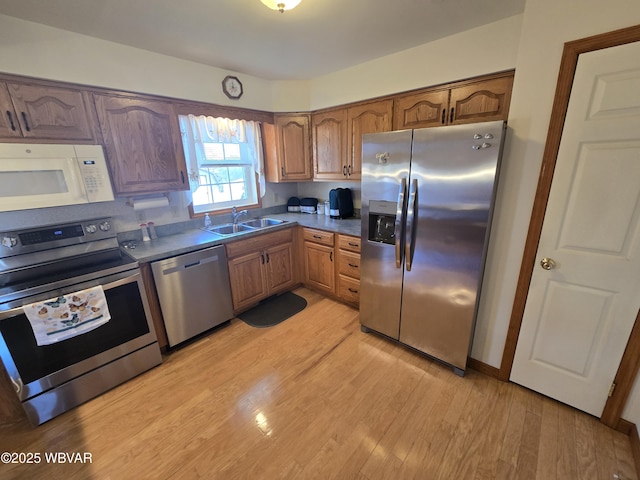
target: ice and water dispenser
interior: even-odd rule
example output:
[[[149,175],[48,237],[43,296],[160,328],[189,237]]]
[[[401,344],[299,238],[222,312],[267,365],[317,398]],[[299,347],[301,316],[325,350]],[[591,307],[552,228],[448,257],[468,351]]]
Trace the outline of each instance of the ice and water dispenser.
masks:
[[[370,200],[369,205],[369,240],[376,242],[390,244],[395,244],[395,223],[396,219],[397,203],[388,201],[376,200]]]

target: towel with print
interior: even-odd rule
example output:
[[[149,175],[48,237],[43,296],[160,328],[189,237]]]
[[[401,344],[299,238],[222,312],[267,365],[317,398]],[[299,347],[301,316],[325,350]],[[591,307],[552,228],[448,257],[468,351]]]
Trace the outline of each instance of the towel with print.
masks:
[[[47,345],[61,341],[90,331],[108,322],[110,317],[104,292],[102,286],[97,286],[88,289],[27,305],[23,307],[24,312],[30,322],[38,346]]]

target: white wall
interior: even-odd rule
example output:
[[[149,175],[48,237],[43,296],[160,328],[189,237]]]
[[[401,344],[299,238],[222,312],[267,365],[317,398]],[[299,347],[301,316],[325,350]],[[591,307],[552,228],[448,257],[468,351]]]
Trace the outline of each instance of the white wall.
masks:
[[[610,0],[604,9],[600,0],[582,0],[578,8],[575,2],[558,2],[554,0],[528,0],[525,9],[516,67],[516,74],[509,117],[509,133],[505,150],[505,159],[499,191],[499,195],[482,304],[473,349],[472,356],[492,365],[499,366],[510,315],[545,142],[563,46],[565,42],[630,26],[640,23],[640,3],[636,0]],[[640,388],[636,386],[623,417],[640,425]]]
[[[310,89],[311,93],[310,106],[312,110],[439,84],[514,68],[517,56],[522,17],[518,15],[494,23],[473,29],[391,55],[351,67],[335,73],[312,79]]]
[[[221,84],[223,78],[233,72],[142,50],[6,16],[0,14],[0,72],[11,73],[96,86],[147,93],[260,110],[273,111],[273,82],[243,74],[237,74],[242,80],[245,93],[240,100],[232,101],[222,93]]]

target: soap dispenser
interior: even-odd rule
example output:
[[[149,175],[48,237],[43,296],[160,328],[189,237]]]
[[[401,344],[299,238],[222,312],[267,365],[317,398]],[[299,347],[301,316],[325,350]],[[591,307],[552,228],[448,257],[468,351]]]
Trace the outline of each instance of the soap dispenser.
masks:
[[[212,222],[208,213],[206,213],[204,219],[204,227],[207,228],[211,226],[212,224]]]

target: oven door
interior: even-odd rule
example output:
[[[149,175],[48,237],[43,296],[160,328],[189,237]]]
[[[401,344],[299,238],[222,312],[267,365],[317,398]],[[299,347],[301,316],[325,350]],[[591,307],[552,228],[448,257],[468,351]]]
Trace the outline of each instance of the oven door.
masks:
[[[151,320],[150,312],[139,269],[135,269],[60,288],[0,305],[0,359],[3,363],[21,401],[31,398],[86,373],[156,342],[156,335]],[[89,288],[100,284],[104,291],[111,317],[108,322],[89,332],[50,345],[38,346],[29,322],[21,306]]]

